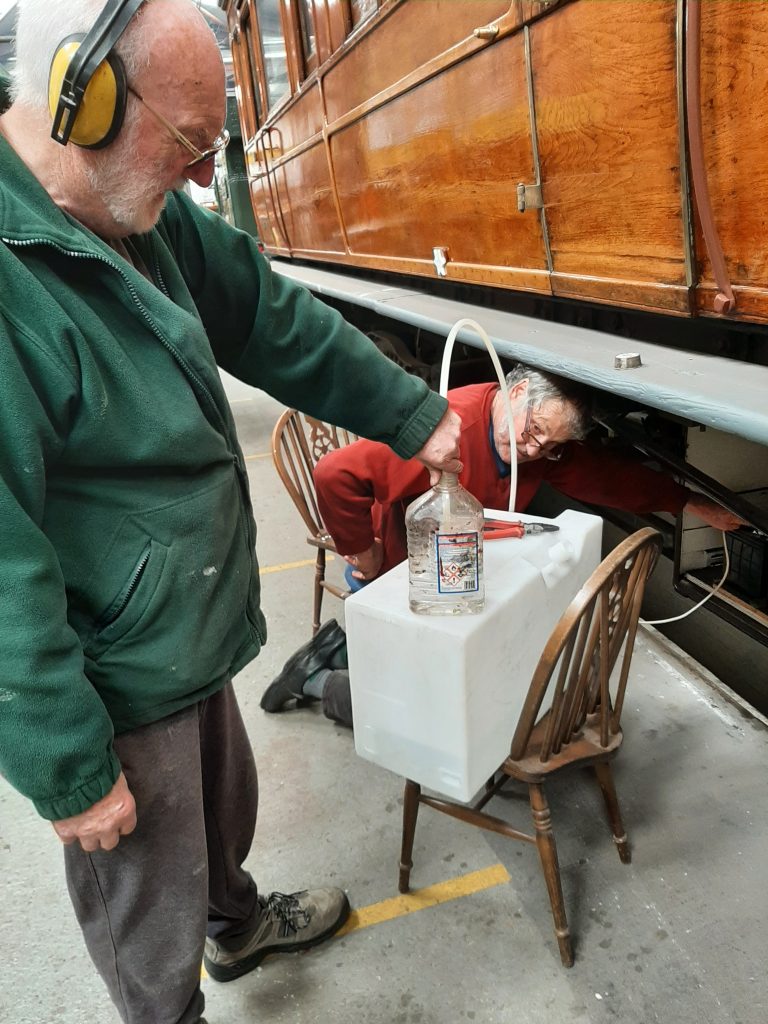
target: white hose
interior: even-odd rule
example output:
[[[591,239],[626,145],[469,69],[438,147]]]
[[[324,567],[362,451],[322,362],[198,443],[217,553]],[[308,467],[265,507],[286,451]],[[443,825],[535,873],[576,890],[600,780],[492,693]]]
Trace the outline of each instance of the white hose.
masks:
[[[516,433],[508,389],[502,368],[496,352],[485,330],[474,319],[462,318],[454,324],[448,335],[442,359],[439,392],[443,397],[447,397],[447,389],[451,358],[454,344],[459,331],[463,328],[472,329],[481,337],[488,351],[499,381],[509,426],[510,452],[510,484],[509,511],[514,511],[515,507],[517,486],[517,458]]]
[[[508,389],[498,356],[485,330],[474,319],[462,318],[453,325],[447,337],[441,365],[439,392],[441,396],[446,397],[451,358],[456,338],[462,328],[472,329],[481,337],[488,351],[500,384],[509,426],[510,450],[510,485],[509,512],[514,511],[515,507],[517,484],[517,462],[516,433]],[[720,590],[727,579],[730,569],[730,562],[725,535],[723,532],[723,543],[725,554],[725,571],[721,580],[701,601],[685,612],[673,617],[657,620],[639,620],[647,625],[665,624],[681,620],[696,611]]]
[[[645,625],[654,625],[666,624],[678,621],[693,613],[701,607],[716,594],[722,588],[725,583],[730,571],[730,562],[725,532],[722,530],[723,544],[725,555],[725,570],[722,578],[712,590],[701,600],[691,608],[681,614],[668,618],[656,620],[649,620],[639,619]]]

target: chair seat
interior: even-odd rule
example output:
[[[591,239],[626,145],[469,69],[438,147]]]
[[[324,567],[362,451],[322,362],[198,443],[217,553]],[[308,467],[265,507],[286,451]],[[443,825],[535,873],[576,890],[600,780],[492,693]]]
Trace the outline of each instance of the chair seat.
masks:
[[[326,534],[313,535],[309,534],[307,537],[307,543],[311,546],[336,553],[336,547],[331,537]]]
[[[538,782],[564,768],[581,765],[585,766],[609,759],[615,755],[623,740],[623,734],[620,728],[615,734],[609,735],[607,747],[601,744],[599,713],[588,716],[582,728],[574,736],[568,745],[558,754],[553,753],[545,763],[540,758],[549,720],[549,714],[544,715],[532,730],[529,743],[523,756],[519,759],[507,758],[501,767],[505,774],[524,782]]]

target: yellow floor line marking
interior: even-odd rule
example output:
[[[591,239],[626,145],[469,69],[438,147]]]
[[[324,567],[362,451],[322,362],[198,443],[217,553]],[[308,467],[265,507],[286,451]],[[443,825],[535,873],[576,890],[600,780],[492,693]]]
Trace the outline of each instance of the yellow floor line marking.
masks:
[[[317,560],[312,559],[298,561],[270,566],[260,567],[260,575],[272,573],[310,566],[315,566]],[[334,556],[328,554],[325,561],[330,562],[334,560]]]
[[[272,452],[253,454],[245,456],[245,461],[267,458],[271,457]]]
[[[336,933],[336,937],[409,914],[508,882],[511,878],[503,864],[499,863],[488,868],[437,884],[351,911],[350,916],[344,926]]]
[[[351,911],[346,924],[332,936],[338,938],[358,930],[381,923],[506,883],[510,880],[510,874],[500,862],[496,865],[453,879]],[[208,976],[205,968],[201,966],[201,977],[204,981]]]
[[[229,399],[229,403],[230,405],[234,404],[238,404],[248,402],[250,402],[254,400],[252,396],[240,398],[233,399]]]

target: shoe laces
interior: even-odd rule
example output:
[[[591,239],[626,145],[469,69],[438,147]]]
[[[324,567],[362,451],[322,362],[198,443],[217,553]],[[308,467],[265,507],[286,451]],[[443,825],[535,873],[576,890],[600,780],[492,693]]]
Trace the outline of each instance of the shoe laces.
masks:
[[[302,892],[287,894],[276,892],[271,893],[266,902],[265,912],[268,919],[279,920],[281,924],[281,934],[285,935],[291,932],[296,932],[308,926],[311,919],[311,914],[309,910],[301,906],[298,897],[305,894]]]

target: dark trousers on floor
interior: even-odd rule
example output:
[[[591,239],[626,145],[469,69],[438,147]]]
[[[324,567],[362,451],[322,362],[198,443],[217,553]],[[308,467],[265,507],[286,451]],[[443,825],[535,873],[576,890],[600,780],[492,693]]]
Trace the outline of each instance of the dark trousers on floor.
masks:
[[[258,797],[255,763],[231,683],[212,697],[160,721],[115,738],[115,748],[137,805],[138,828],[112,851],[87,854],[77,844],[64,848],[68,889],[92,960],[107,986],[112,999],[126,1024],[196,1024],[204,1008],[200,974],[205,935],[227,939],[250,932],[262,912],[254,881],[242,867],[254,835]]]
[[[353,724],[352,707],[349,673],[348,669],[338,669],[331,672],[323,687],[322,702],[323,711],[326,717],[352,728]]]

